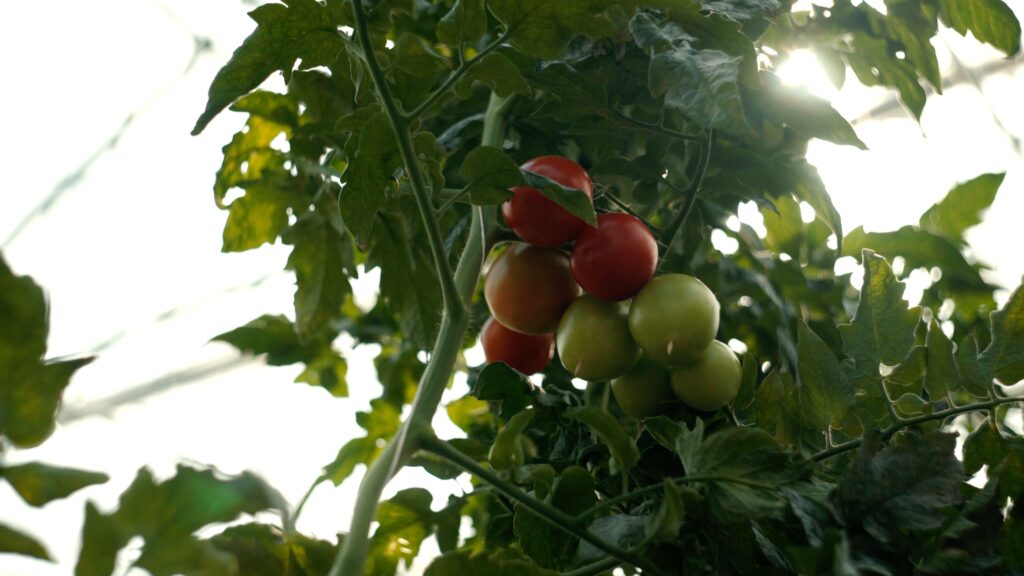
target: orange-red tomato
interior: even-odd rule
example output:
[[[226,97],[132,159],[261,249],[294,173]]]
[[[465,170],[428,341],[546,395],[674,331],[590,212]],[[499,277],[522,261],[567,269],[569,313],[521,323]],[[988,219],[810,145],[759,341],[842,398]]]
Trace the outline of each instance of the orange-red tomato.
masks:
[[[527,187],[513,187],[514,197],[502,204],[502,213],[507,224],[519,238],[534,245],[553,247],[572,242],[587,225],[583,220],[573,215],[546,197],[537,188]],[[593,196],[591,179],[584,169],[576,162],[560,156],[541,156],[524,163],[521,168],[549,178],[562,185],[582,191],[592,203]]]
[[[600,299],[616,301],[627,299],[639,292],[654,276],[658,259],[658,248],[654,236],[638,218],[625,213],[609,213],[598,216],[598,228],[584,228],[577,238],[571,256],[571,270],[575,279],[586,292]]]
[[[485,282],[485,297],[492,315],[507,328],[527,334],[547,334],[555,332],[563,313],[580,294],[580,290],[570,273],[568,256],[563,252],[553,248],[545,248],[517,242],[510,245],[493,263]]]
[[[503,326],[492,317],[488,319],[481,330],[480,337],[487,363],[503,362],[521,373],[529,375],[543,370],[551,359],[553,354],[553,334],[535,335],[523,334],[509,329]]]

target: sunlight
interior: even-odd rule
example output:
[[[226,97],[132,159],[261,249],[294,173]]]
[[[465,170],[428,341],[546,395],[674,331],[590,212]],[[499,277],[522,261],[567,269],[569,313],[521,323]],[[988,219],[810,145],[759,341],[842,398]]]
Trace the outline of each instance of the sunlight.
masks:
[[[802,49],[791,52],[788,56],[775,70],[776,74],[785,85],[804,87],[817,96],[828,98],[837,92],[812,50]]]

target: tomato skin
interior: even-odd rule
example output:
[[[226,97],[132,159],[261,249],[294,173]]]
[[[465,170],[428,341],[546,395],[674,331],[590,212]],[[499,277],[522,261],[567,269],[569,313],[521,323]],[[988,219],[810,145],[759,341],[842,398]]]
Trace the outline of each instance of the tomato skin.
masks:
[[[526,334],[549,334],[555,331],[564,311],[580,295],[580,289],[571,276],[568,257],[565,253],[556,249],[539,247],[519,242],[511,244],[493,263],[485,282],[485,298],[493,316],[507,328]]]
[[[629,325],[631,333],[644,352],[665,366],[674,366],[694,361],[711,344],[718,330],[720,306],[714,294],[699,280],[691,276],[680,274],[669,274],[655,277],[633,298],[629,316]]]
[[[623,375],[633,367],[641,356],[641,351],[630,334],[628,326],[628,303],[602,301],[589,295],[584,295],[569,306],[559,324],[556,339],[560,359],[564,367],[576,377],[589,381],[605,381]]]
[[[484,351],[487,363],[503,362],[521,373],[529,375],[543,370],[551,359],[553,354],[553,334],[537,335],[523,334],[506,328],[493,318],[489,318],[480,332],[480,338]]]
[[[704,411],[714,411],[729,404],[737,395],[742,379],[742,369],[739,360],[730,348],[722,342],[717,340],[712,342],[706,351],[693,362],[673,368],[671,381],[672,389],[676,396],[690,407]]]
[[[502,205],[502,213],[507,224],[519,238],[533,245],[551,247],[560,246],[573,241],[582,230],[587,227],[586,222],[570,213],[546,197],[536,188],[522,186],[512,188],[514,196]],[[580,190],[585,193],[592,203],[593,196],[591,179],[584,169],[575,162],[560,156],[541,156],[526,162],[521,168],[549,178],[565,186]]]
[[[598,228],[585,227],[576,239],[570,260],[573,277],[586,292],[602,299],[617,301],[632,297],[646,285],[654,275],[658,259],[658,248],[654,236],[638,218],[625,213],[609,213],[598,216]]]
[[[652,359],[648,356],[644,355],[638,363],[627,373],[611,381],[611,391],[621,409],[628,415],[638,419],[658,415],[662,410],[662,403],[672,398],[673,394],[670,382],[671,378],[669,370]]]

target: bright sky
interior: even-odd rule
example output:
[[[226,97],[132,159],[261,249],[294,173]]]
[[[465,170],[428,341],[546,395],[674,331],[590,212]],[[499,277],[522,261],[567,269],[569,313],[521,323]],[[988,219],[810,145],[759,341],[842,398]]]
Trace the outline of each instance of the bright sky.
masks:
[[[241,115],[223,114],[199,138],[188,136],[213,75],[252,28],[244,12],[252,7],[238,0],[97,0],[90,3],[61,1],[8,3],[0,23],[0,68],[6,71],[7,87],[0,96],[9,135],[0,144],[8,168],[0,173],[0,243],[57,184],[107,143],[131,113],[136,115],[122,136],[45,214],[31,222],[3,252],[16,272],[31,275],[48,290],[52,303],[51,356],[82,354],[104,347],[97,361],[80,372],[65,395],[65,422],[41,448],[10,454],[10,461],[34,461],[106,471],[113,480],[38,510],[26,506],[6,484],[0,486],[2,521],[42,538],[58,561],[56,565],[0,554],[0,573],[48,576],[68,575],[76,559],[85,499],[109,510],[142,465],[166,476],[180,460],[215,465],[224,472],[256,471],[295,503],[344,442],[358,434],[352,415],[380,394],[371,363],[375,351],[367,347],[350,353],[349,399],[332,400],[325,391],[291,383],[299,367],[272,368],[253,362],[99,416],[72,418],[97,400],[181,370],[217,364],[236,357],[230,346],[206,343],[212,336],[266,313],[291,313],[292,280],[281,271],[288,253],[280,245],[228,256],[218,252],[225,214],[215,209],[211,188],[222,147],[242,124]],[[920,126],[899,108],[855,124],[870,151],[817,142],[810,149],[849,231],[862,223],[870,230],[890,230],[913,221],[954,184],[986,171],[1009,171],[985,224],[968,234],[979,258],[993,266],[992,279],[1011,289],[1024,277],[1022,158],[995,118],[1012,134],[1024,137],[1024,113],[1018,103],[1024,91],[1024,70],[1005,68],[982,79],[983,93],[968,83],[947,89],[944,96],[930,99]],[[830,100],[848,118],[858,118],[890,96],[884,89],[866,89],[852,81],[838,94],[806,54],[778,70],[786,81],[803,84]],[[347,526],[359,474],[337,490],[325,485],[315,492],[299,524],[300,530],[327,539]],[[997,53],[952,33],[935,43],[946,75],[952,72],[950,49],[969,67],[1000,59]],[[438,506],[458,484],[405,472],[389,487],[388,494],[409,486],[429,487]],[[193,57],[193,34],[214,40],[213,51],[200,55],[186,76],[181,75]],[[373,299],[373,278],[358,286],[361,299]],[[440,417],[439,434],[451,436],[457,432]],[[462,381],[447,397],[456,398],[466,391]]]

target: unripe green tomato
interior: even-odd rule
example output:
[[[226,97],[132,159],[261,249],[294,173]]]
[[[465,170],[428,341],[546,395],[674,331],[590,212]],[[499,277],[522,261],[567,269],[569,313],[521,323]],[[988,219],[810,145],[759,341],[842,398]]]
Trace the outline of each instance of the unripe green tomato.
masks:
[[[670,371],[649,357],[645,355],[630,371],[611,382],[611,391],[621,409],[628,415],[638,419],[658,415],[662,410],[662,403],[672,397],[672,390],[670,382]]]
[[[634,298],[629,313],[629,328],[632,335],[643,351],[659,362],[667,366],[676,366],[696,360],[712,342],[718,330],[720,305],[715,296],[701,281],[691,276],[680,274],[668,274],[653,278]]]
[[[679,399],[692,408],[703,411],[714,411],[728,404],[737,396],[742,380],[742,368],[737,356],[726,344],[716,340],[712,342],[705,352],[693,362],[673,368],[671,379],[672,390]]]
[[[556,334],[556,344],[562,364],[573,376],[589,381],[605,381],[623,375],[634,366],[641,356],[641,351],[631,336],[628,325],[628,303],[599,300],[590,295],[585,295],[571,304],[562,316]]]

